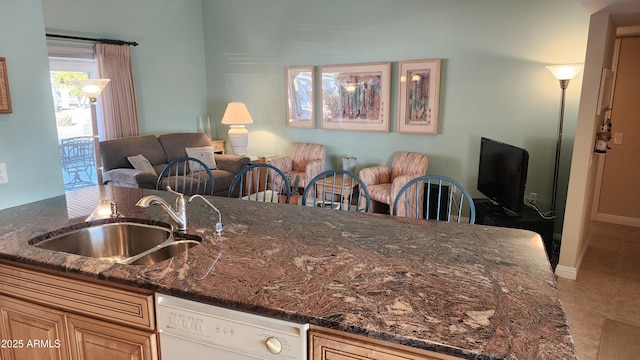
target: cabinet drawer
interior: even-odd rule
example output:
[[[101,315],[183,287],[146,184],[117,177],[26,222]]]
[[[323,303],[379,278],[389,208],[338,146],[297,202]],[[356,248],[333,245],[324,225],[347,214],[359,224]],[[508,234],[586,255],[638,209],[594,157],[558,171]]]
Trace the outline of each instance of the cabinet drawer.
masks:
[[[454,360],[460,358],[419,349],[415,349],[401,345],[394,344],[357,335],[350,334],[334,330],[325,329],[313,326],[309,333],[310,360],[327,360],[331,359],[340,360],[382,359],[387,360]]]
[[[212,140],[212,144],[213,146],[214,152],[219,154],[223,154],[225,153],[224,140]]]
[[[153,294],[141,294],[103,285],[12,266],[0,263],[0,281],[3,285],[0,292],[7,295],[37,303],[50,307],[98,318],[125,325],[152,330],[156,329],[153,316],[154,306]]]

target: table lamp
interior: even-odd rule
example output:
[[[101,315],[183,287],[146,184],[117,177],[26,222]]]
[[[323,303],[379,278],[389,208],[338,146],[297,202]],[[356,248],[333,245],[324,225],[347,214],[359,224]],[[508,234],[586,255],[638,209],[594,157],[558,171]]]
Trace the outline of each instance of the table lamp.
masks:
[[[228,132],[228,137],[234,154],[239,155],[246,155],[248,140],[248,132],[244,125],[254,123],[248,111],[245,104],[241,102],[230,102],[227,106],[221,122],[223,124],[230,125],[230,129]]]

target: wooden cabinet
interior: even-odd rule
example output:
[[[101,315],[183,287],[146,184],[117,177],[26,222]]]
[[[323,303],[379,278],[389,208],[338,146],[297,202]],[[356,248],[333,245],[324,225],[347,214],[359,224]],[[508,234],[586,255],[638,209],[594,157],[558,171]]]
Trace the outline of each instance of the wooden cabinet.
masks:
[[[372,339],[366,337],[313,326],[311,329],[309,335],[310,360],[354,360],[375,359],[394,360],[448,360],[461,359],[456,357],[451,356],[389,343],[380,340]]]
[[[210,141],[212,142],[214,150],[214,153],[221,154],[225,154],[225,149],[224,140],[214,140]]]
[[[157,347],[155,334],[85,317],[70,314],[66,316],[69,339],[73,339],[70,343],[72,358],[79,360],[107,359],[114,360],[130,360],[134,359],[143,360],[157,359]]]
[[[2,341],[8,341],[0,350],[1,360],[18,359],[132,359],[149,360],[158,359],[158,345],[153,308],[153,294],[137,293],[122,289],[74,279],[0,263],[0,281],[3,285],[0,289],[0,336]]]
[[[0,342],[0,358],[4,360],[33,359],[69,359],[64,319],[64,313],[41,306],[3,296],[0,295]]]

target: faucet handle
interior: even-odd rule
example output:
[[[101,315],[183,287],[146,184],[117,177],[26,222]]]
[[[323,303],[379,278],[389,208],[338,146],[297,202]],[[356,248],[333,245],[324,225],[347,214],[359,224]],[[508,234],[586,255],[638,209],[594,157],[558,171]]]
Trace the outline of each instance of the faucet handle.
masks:
[[[176,191],[172,190],[170,186],[167,186],[166,189],[167,191],[172,193],[180,197],[184,197],[184,194]]]
[[[166,189],[167,191],[177,195],[177,197],[175,201],[175,205],[176,211],[182,211],[186,209],[186,204],[184,196],[182,193],[172,190],[170,186],[167,186]]]

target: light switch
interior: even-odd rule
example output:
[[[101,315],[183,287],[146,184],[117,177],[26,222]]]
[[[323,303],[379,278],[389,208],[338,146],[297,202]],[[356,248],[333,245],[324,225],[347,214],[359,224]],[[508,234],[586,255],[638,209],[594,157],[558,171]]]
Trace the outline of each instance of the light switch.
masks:
[[[614,144],[622,144],[623,142],[623,133],[615,133],[614,136]]]

